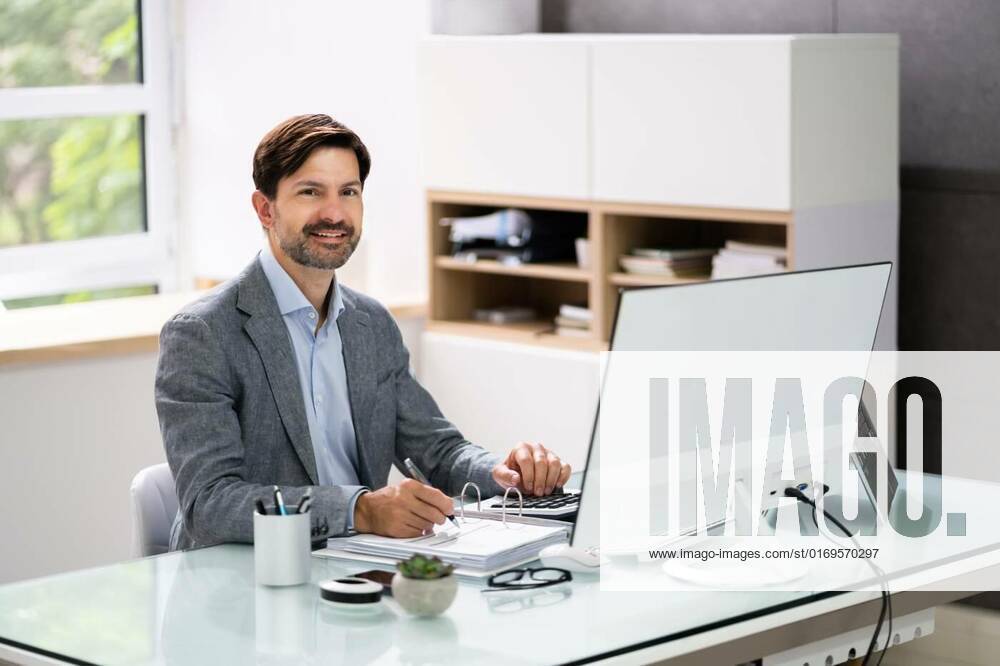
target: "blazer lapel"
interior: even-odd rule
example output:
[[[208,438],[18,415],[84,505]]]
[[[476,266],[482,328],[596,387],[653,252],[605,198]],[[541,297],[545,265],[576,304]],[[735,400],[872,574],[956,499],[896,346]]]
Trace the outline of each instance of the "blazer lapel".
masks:
[[[251,316],[243,326],[261,357],[270,387],[286,432],[311,481],[314,485],[319,483],[314,451],[310,437],[301,388],[288,333],[269,285],[257,259],[243,275],[240,285],[237,306]]]
[[[359,473],[363,484],[371,486],[373,482],[370,463],[366,454],[368,431],[374,400],[377,368],[375,347],[371,337],[368,314],[357,309],[353,298],[345,290],[343,295],[345,307],[337,322],[341,337],[350,404],[357,443],[360,468]]]

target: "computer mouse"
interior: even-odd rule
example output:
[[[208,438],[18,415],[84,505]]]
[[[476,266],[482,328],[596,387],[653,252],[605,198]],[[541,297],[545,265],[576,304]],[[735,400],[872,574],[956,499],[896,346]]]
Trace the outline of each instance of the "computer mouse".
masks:
[[[555,544],[542,549],[539,554],[539,558],[544,566],[564,569],[576,573],[599,573],[600,565],[608,563],[608,559],[601,556],[598,548],[575,548],[567,544]]]

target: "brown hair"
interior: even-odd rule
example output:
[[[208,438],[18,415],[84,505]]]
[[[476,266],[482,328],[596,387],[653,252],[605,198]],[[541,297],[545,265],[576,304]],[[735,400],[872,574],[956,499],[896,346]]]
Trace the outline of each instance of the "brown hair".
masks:
[[[371,162],[367,148],[358,136],[351,130],[326,114],[311,114],[291,117],[269,131],[261,141],[254,154],[253,165],[253,180],[257,189],[270,199],[275,199],[279,181],[298,170],[318,147],[328,146],[352,149],[357,157],[361,184],[365,182],[370,170]]]

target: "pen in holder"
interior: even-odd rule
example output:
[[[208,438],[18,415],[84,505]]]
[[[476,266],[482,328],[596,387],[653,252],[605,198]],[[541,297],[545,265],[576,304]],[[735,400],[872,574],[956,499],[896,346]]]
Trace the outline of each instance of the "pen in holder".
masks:
[[[254,511],[254,547],[255,577],[258,585],[277,586],[300,585],[309,582],[311,574],[311,563],[310,512],[297,513],[298,505],[286,505],[287,515],[262,514]]]

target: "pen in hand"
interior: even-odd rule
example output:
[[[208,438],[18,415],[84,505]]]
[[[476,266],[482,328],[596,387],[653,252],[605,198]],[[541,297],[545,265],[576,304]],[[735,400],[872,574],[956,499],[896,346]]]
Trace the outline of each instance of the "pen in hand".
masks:
[[[404,465],[412,478],[425,485],[434,487],[410,458],[404,459]],[[454,515],[446,516],[455,526],[459,526],[458,522]]]

